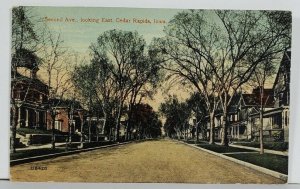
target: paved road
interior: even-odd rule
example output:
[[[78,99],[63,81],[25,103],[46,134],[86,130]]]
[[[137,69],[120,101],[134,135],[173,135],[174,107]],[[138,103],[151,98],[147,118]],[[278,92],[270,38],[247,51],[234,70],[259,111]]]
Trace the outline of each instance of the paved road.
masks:
[[[283,181],[242,166],[199,150],[174,141],[166,140],[150,141],[145,142],[128,144],[107,149],[101,149],[63,157],[59,157],[54,159],[13,166],[11,170],[11,178],[16,181],[48,181],[71,182],[144,182],[189,183],[283,183]],[[31,166],[47,167],[47,170],[31,170]]]

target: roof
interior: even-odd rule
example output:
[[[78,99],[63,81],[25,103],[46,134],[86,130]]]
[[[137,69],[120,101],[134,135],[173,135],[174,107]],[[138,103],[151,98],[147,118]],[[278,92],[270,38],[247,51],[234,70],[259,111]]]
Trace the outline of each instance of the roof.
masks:
[[[260,88],[258,87],[254,89],[253,90],[251,94],[242,94],[242,98],[243,98],[245,104],[243,105],[248,106],[256,106],[260,105]],[[263,92],[263,97],[262,102],[265,107],[273,107],[274,105],[274,93],[273,89],[264,89]]]
[[[258,105],[258,103],[255,95],[253,94],[242,94],[242,97],[246,106],[254,106]]]
[[[43,82],[40,80],[36,78],[32,78],[22,75],[21,74],[17,72],[16,75],[16,80],[14,81],[13,79],[12,82],[21,81],[26,82],[29,84],[29,83],[34,84],[36,84],[43,87],[48,87],[48,85],[47,85]]]
[[[228,109],[228,113],[233,113],[237,111],[239,100],[240,102],[241,94],[237,94],[233,96]]]
[[[13,54],[12,58],[12,62],[16,64],[17,67],[25,67],[31,69],[35,69],[40,62],[40,59],[34,52],[24,48],[21,48],[23,49],[19,49],[16,53]]]
[[[69,108],[72,104],[74,108],[77,109],[83,109],[79,102],[75,100],[65,99],[49,99],[48,103],[54,106],[64,108]]]
[[[286,72],[290,73],[291,61],[291,50],[289,49],[285,51],[283,55],[282,60],[281,60],[279,68],[277,73],[276,76],[273,87],[273,90],[278,83],[279,78],[280,74],[280,73],[285,72]],[[288,77],[288,83],[289,81],[290,77],[289,79]]]

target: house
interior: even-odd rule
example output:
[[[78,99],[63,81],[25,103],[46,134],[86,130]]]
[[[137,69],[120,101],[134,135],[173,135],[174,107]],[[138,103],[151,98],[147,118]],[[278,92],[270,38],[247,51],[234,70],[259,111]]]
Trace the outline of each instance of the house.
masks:
[[[291,56],[291,52],[292,51],[288,50],[284,52],[273,86],[272,90],[273,92],[273,98],[274,102],[273,104],[273,108],[268,109],[263,112],[264,125],[263,130],[265,140],[274,141],[283,141],[288,142],[289,130],[289,107],[290,99],[289,101],[290,95],[290,76]],[[258,113],[251,115],[255,121],[253,125],[258,125],[258,121],[259,117]]]
[[[17,112],[17,128],[36,128],[47,129],[47,120],[46,122],[47,112],[46,106],[48,99],[49,87],[37,78],[38,67],[27,64],[28,65],[19,65],[16,69],[14,73],[14,77],[12,79],[11,83],[11,87],[12,103],[16,103],[18,108],[16,114]]]
[[[229,109],[229,121],[230,125],[229,128],[229,132],[230,138],[238,140],[244,139],[248,140],[253,139],[253,134],[259,135],[259,127],[260,123],[257,123],[257,118],[253,115],[259,115],[260,103],[260,92],[261,92],[260,88],[253,89],[251,94],[245,94],[239,93],[241,94],[236,95],[236,99],[233,99]],[[273,90],[271,89],[263,89],[263,93],[262,104],[264,104],[264,110],[269,110],[273,108],[274,103]],[[264,118],[263,120],[265,124],[263,125],[268,125],[265,123],[269,123],[269,120]]]
[[[84,119],[83,117],[84,111],[82,107],[78,101],[63,99],[51,99],[47,102],[52,106],[52,108],[56,113],[55,120],[52,120],[52,118],[50,113],[48,110],[47,117],[47,129],[50,130],[52,129],[52,125],[53,121],[55,121],[55,125],[54,123],[55,128],[54,129],[61,132],[65,132],[65,133],[69,132],[74,135],[75,131],[81,132],[81,130]]]
[[[289,127],[289,111],[290,81],[290,77],[291,51],[287,50],[284,54],[282,59],[277,73],[275,79],[272,89],[264,89],[263,94],[264,94],[262,102],[263,102],[263,137],[265,141],[288,141]],[[259,140],[260,125],[261,127],[260,116],[260,104],[259,106],[260,98],[260,88],[255,88],[257,89],[253,89],[252,94],[242,94],[240,100],[239,107],[236,112],[236,115],[239,121],[235,124],[231,124],[231,137],[237,139],[244,139]]]
[[[291,51],[287,50],[284,54],[282,59],[272,88],[263,88],[258,87],[252,90],[252,93],[248,94],[244,94],[240,93],[233,96],[231,103],[228,109],[228,118],[229,124],[227,132],[228,132],[228,138],[235,140],[259,140],[259,136],[261,123],[260,117],[261,109],[261,101],[263,114],[262,120],[263,124],[263,137],[265,141],[283,141],[288,142],[289,116],[290,77]],[[223,112],[221,107],[218,107],[215,113],[214,123],[215,125],[215,139],[221,139],[223,119]],[[210,130],[209,115],[205,116],[205,122],[207,129],[207,138],[209,138]],[[263,93],[262,101],[260,98],[262,91]]]

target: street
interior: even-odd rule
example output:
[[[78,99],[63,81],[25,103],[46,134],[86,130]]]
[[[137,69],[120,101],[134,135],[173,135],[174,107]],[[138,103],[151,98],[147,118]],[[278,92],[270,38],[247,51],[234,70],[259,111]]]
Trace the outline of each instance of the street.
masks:
[[[283,181],[261,173],[197,149],[192,148],[176,141],[168,140],[157,140],[155,141],[148,141],[128,144],[116,147],[96,150],[73,155],[60,157],[11,167],[11,179],[15,181],[33,181],[44,182],[48,181],[65,182],[126,182],[140,182],[147,183],[151,182],[166,183],[273,183],[283,183]]]

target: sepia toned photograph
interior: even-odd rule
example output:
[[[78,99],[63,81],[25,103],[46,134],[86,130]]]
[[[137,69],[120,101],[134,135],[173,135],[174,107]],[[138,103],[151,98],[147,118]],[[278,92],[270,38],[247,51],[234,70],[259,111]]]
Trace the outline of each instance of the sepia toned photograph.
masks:
[[[11,66],[10,111],[10,177],[11,181],[34,182],[77,182],[100,183],[185,183],[208,184],[285,184],[288,178],[289,127],[290,101],[290,84],[292,15],[290,11],[244,10],[207,10],[127,8],[73,7],[33,7],[19,6],[11,9]]]

